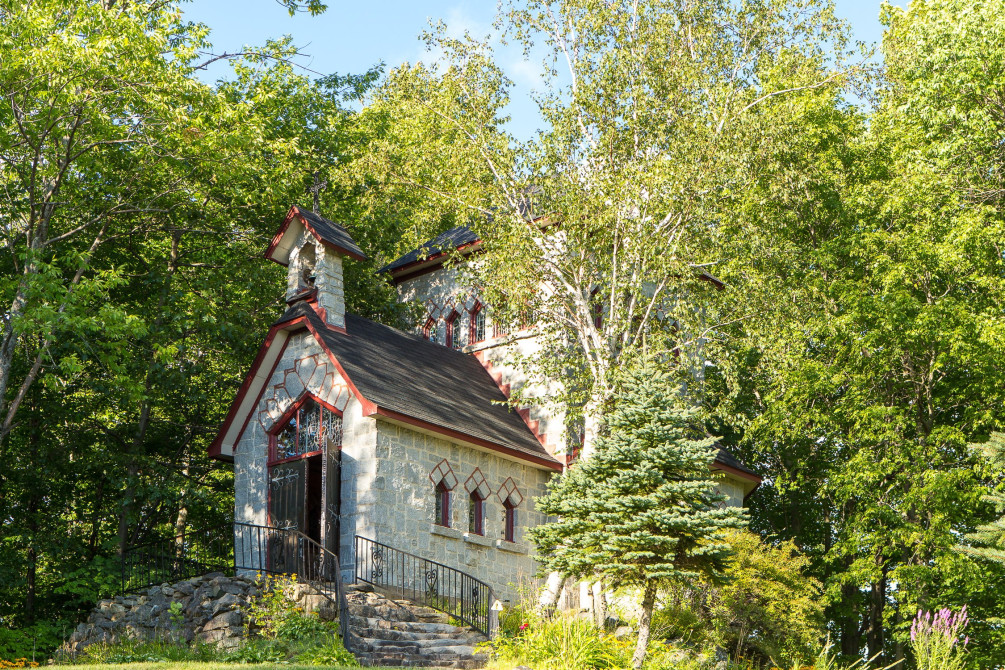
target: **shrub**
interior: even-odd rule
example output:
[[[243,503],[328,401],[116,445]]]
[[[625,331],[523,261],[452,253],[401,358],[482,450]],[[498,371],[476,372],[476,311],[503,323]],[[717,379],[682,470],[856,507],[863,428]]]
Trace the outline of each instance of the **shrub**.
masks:
[[[728,539],[736,554],[725,571],[726,583],[717,586],[706,582],[670,590],[654,622],[664,635],[682,638],[691,645],[727,648],[736,658],[743,657],[756,664],[782,667],[811,662],[823,636],[823,609],[820,583],[804,574],[809,560],[800,555],[792,543],[784,543],[776,547],[769,546],[751,532],[733,532]]]
[[[525,608],[510,614],[506,630],[511,630],[516,618],[521,617],[515,634],[500,636],[492,645],[493,651],[499,660],[516,665],[529,665],[542,670],[567,670],[621,668],[629,665],[632,653],[632,641],[621,641],[598,630],[591,621],[566,613],[557,614],[550,618],[538,617]]]

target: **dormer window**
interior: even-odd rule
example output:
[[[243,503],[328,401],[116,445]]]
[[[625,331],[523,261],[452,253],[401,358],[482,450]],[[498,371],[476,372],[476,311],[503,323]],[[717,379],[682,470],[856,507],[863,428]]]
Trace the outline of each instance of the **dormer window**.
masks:
[[[455,309],[446,320],[446,346],[458,350],[463,346],[461,335],[460,322],[460,315]]]
[[[473,344],[486,340],[486,311],[480,302],[476,302],[471,311],[470,324],[470,333],[469,342]]]

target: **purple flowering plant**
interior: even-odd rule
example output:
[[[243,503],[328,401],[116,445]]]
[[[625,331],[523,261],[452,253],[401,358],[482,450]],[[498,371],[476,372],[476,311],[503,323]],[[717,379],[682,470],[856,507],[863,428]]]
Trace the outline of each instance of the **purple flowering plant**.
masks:
[[[919,611],[912,624],[910,633],[911,645],[918,670],[961,670],[965,667],[963,657],[970,639],[963,632],[969,621],[965,605],[959,612],[955,613],[947,607],[936,612]]]

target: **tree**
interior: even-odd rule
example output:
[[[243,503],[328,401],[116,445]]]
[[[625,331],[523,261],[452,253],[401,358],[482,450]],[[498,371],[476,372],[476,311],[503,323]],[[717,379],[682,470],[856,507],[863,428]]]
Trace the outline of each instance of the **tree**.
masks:
[[[844,30],[825,1],[742,3],[535,1],[513,3],[501,23],[529,53],[545,52],[544,89],[538,101],[548,127],[514,154],[500,150],[487,139],[481,115],[455,121],[490,169],[495,182],[491,206],[474,225],[482,234],[486,253],[475,273],[488,302],[502,319],[517,324],[533,313],[542,353],[520,363],[531,380],[564,379],[538,398],[515,396],[523,404],[557,403],[575,424],[584,421],[583,456],[590,456],[597,425],[613,400],[614,374],[623,358],[645,347],[675,350],[700,373],[705,343],[715,326],[736,316],[717,312],[712,295],[718,285],[711,276],[729,244],[716,225],[735,190],[744,188],[759,152],[790,139],[758,112],[771,101],[774,114],[788,112],[782,101],[836,85],[843,79]],[[451,48],[445,52],[463,60],[469,49]],[[570,431],[569,443],[579,446],[579,429]]]
[[[117,584],[110,556],[127,545],[171,535],[186,524],[226,528],[232,507],[231,468],[209,461],[206,450],[267,325],[283,309],[281,270],[261,262],[261,250],[290,204],[303,197],[312,172],[324,166],[345,139],[346,97],[369,85],[367,75],[308,79],[290,63],[295,51],[287,38],[230,58],[236,76],[212,87],[198,80],[201,52],[210,49],[206,27],[184,23],[176,3],[42,2],[0,4],[0,98],[0,207],[5,215],[0,228],[0,351],[0,456],[6,465],[0,473],[0,623],[15,627],[47,619],[57,641],[62,635],[57,627]]]
[[[967,544],[959,547],[960,551],[971,556],[1000,563],[1005,563],[1005,515],[991,522],[980,526],[965,536]],[[986,443],[970,445],[980,450],[989,467],[997,477],[1005,473],[1005,433],[997,432],[992,434]],[[1005,495],[997,491],[985,494],[983,498],[985,502],[991,503],[999,514],[1005,512]]]
[[[732,405],[718,408],[735,429],[743,457],[769,479],[751,503],[755,529],[772,538],[791,539],[812,558],[813,572],[825,585],[830,625],[840,634],[842,651],[849,656],[884,652],[889,660],[902,658],[910,620],[918,609],[958,608],[986,591],[973,580],[974,562],[954,551],[960,534],[970,532],[987,512],[967,444],[1001,427],[1003,351],[1003,220],[1000,196],[1003,157],[993,137],[1001,128],[993,92],[1002,90],[1000,40],[1005,31],[995,3],[915,2],[905,11],[887,8],[887,80],[870,116],[828,96],[804,97],[804,130],[785,151],[765,153],[763,178],[742,194],[727,224],[738,252],[721,276],[733,288],[723,299],[740,299],[760,317],[746,320],[731,341],[737,348],[713,375],[732,389]],[[992,635],[974,638],[974,658],[1001,656]],[[989,582],[1001,583],[998,568],[986,570]]]
[[[715,457],[714,438],[707,437],[697,428],[695,410],[682,408],[679,388],[662,365],[652,362],[624,374],[622,391],[613,411],[606,417],[607,433],[600,435],[594,457],[575,463],[564,475],[551,481],[547,494],[537,500],[537,509],[559,520],[529,530],[544,568],[572,577],[604,576],[613,588],[633,587],[643,589],[638,641],[633,658],[633,667],[641,669],[649,640],[651,618],[658,590],[667,585],[721,574],[730,553],[724,531],[745,525],[744,511],[722,506],[725,497],[718,491],[709,471]]]
[[[727,541],[734,553],[724,572],[725,583],[717,585],[703,581],[699,584],[670,589],[663,601],[657,615],[660,624],[674,636],[687,637],[696,643],[733,650],[734,658],[742,657],[778,667],[799,666],[816,657],[824,632],[824,607],[821,584],[809,574],[809,559],[798,551],[792,542],[780,543],[776,546],[766,543],[754,533],[742,531],[728,534]]]

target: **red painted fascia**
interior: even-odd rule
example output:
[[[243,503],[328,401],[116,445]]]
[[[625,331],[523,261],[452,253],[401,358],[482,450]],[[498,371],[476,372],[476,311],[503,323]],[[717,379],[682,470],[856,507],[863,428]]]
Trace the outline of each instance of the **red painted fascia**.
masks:
[[[374,411],[365,415],[370,416],[375,415],[398,421],[440,434],[450,438],[474,444],[490,450],[543,466],[556,471],[562,471],[563,467],[557,460],[547,459],[522,452],[512,448],[466,434],[422,420],[411,417],[385,408],[375,407]]]
[[[406,279],[411,279],[436,270],[444,263],[449,255],[455,251],[467,255],[478,252],[482,243],[480,239],[462,245],[451,250],[439,252],[426,258],[418,260],[391,271],[392,280],[397,284]]]
[[[762,478],[758,475],[743,471],[731,466],[727,465],[717,460],[712,463],[712,468],[726,472],[745,480],[750,481],[759,486],[762,482]]]
[[[492,368],[493,366],[492,361],[487,359],[486,350],[481,350],[474,353],[475,358],[480,362],[496,384],[502,393],[509,399],[511,391],[511,385],[507,383],[503,383],[501,373],[493,372]],[[530,418],[530,408],[518,408],[515,410],[544,448],[548,448],[546,436],[540,432],[540,422]]]
[[[317,240],[323,244],[339,251],[345,255],[356,260],[362,261],[366,258],[358,253],[327,241],[323,239],[317,231],[312,227],[301,213],[298,207],[295,205],[290,209],[279,230],[274,237],[264,254],[264,257],[283,266],[288,266],[288,263],[283,263],[273,258],[272,254],[287,230],[295,215],[300,222]]]
[[[455,439],[471,443],[499,453],[504,454],[558,471],[562,471],[562,465],[558,461],[528,454],[515,449],[428,422],[417,419],[380,407],[363,397],[329,348],[313,323],[305,316],[274,325],[270,330],[235,399],[219,433],[208,450],[212,458],[227,458],[220,455],[222,439],[235,417],[237,411],[249,389],[254,376],[275,336],[281,330],[287,330],[291,334],[305,328],[313,335],[334,365],[353,394],[361,404],[364,417],[377,415],[404,422]],[[282,357],[281,351],[269,374],[270,379]],[[243,426],[235,443],[239,441],[245,427]],[[259,393],[259,399],[267,386],[263,385]]]
[[[285,330],[285,324],[275,324],[268,332],[233,402],[216,437],[211,444],[208,451],[211,458],[226,459],[221,453],[222,447],[222,440],[235,417],[237,411],[249,389],[254,378],[254,374],[261,364],[277,333],[281,330]],[[282,355],[282,350],[273,365],[273,369],[270,373],[270,377]]]

